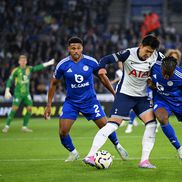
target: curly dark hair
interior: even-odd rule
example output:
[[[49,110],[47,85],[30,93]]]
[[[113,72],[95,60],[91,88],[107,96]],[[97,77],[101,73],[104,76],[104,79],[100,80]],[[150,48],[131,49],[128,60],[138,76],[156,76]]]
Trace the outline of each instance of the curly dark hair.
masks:
[[[165,75],[168,75],[170,78],[172,76],[175,69],[177,65],[177,59],[173,58],[175,57],[170,56],[169,57],[165,57],[162,61],[162,62],[161,66],[163,71],[165,71]]]

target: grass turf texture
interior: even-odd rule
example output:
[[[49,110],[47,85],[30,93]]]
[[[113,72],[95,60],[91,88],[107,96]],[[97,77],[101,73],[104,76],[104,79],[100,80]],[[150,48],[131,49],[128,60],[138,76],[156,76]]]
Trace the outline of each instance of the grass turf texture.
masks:
[[[83,118],[78,118],[71,131],[71,135],[74,143],[80,155],[80,160],[69,163],[65,163],[64,161],[68,156],[69,154],[60,143],[58,132],[58,118],[53,118],[48,121],[39,118],[35,119],[31,119],[29,126],[35,131],[32,133],[23,133],[21,130],[22,119],[16,119],[12,122],[10,130],[7,134],[0,132],[0,182],[63,182],[98,182],[96,181],[113,182],[161,182],[178,182],[182,180],[182,163],[177,156],[176,150],[171,145],[160,129],[156,136],[156,142],[151,155],[151,162],[158,167],[155,169],[141,169],[137,167],[141,154],[141,143],[144,127],[140,122],[139,126],[133,127],[134,131],[130,134],[124,134],[126,126],[119,128],[117,133],[121,143],[129,153],[129,161],[124,161],[120,160],[119,156],[110,141],[105,144],[102,149],[109,151],[115,157],[112,166],[106,170],[99,170],[83,164],[81,160],[83,159],[90,149],[93,138],[98,130],[96,126],[92,121],[88,122]],[[182,142],[182,134],[181,136],[182,123],[177,122],[175,118],[172,116],[170,120],[175,129],[180,141]],[[2,129],[4,125],[4,119],[0,119],[0,128]]]

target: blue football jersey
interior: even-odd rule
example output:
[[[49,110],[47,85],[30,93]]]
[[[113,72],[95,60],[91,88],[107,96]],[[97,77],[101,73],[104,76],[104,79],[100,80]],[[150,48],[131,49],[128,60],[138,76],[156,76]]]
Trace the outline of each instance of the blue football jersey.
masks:
[[[153,67],[152,66],[151,75],[152,81],[156,84],[157,90],[158,91],[154,90],[153,92],[154,98],[154,102],[157,97],[158,97],[170,104],[174,106],[180,106],[182,103],[182,70],[180,67],[176,67],[176,68],[172,77],[169,79],[168,80],[163,78],[162,73],[161,65],[161,61],[157,61]]]
[[[97,70],[99,68],[97,60],[89,56],[85,55],[83,55],[83,57],[80,61],[76,62],[72,61],[70,56],[66,57],[66,58],[61,60],[57,65],[53,76],[54,78],[59,79],[62,77],[64,78],[66,85],[66,100],[70,100],[71,102],[84,104],[84,102],[88,102],[88,100],[93,98],[94,96],[96,99],[96,94],[94,88],[93,76],[93,72]]]

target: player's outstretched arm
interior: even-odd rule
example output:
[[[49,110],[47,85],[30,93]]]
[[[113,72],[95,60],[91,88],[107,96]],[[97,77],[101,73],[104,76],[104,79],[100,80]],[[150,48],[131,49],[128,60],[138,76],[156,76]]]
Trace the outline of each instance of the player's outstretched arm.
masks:
[[[53,65],[55,63],[55,59],[52,59],[47,62],[43,63],[43,66],[46,67]]]
[[[56,62],[54,61],[56,60],[52,59],[47,62],[34,66],[30,66],[30,72],[35,72],[43,70],[47,67],[52,65]]]
[[[51,114],[51,110],[52,100],[54,96],[56,89],[57,84],[59,81],[57,79],[53,78],[51,80],[50,87],[48,91],[48,100],[47,105],[44,112],[44,117],[45,119],[49,119]]]
[[[106,75],[107,71],[106,73],[106,70],[103,68],[99,70],[98,73],[99,78],[104,86],[115,96],[115,92],[113,87],[110,81]]]

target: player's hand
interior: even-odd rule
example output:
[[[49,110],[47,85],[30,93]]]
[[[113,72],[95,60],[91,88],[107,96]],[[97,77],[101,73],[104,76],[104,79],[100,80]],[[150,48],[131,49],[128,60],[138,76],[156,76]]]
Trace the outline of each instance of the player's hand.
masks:
[[[44,113],[44,117],[47,121],[48,120],[50,119],[51,111],[51,106],[46,106]]]
[[[146,81],[147,81],[147,84],[150,88],[155,90],[156,89],[156,85],[155,85],[150,77],[148,77]]]
[[[98,75],[107,74],[107,72],[105,68],[101,68],[98,72]]]
[[[49,66],[50,65],[53,65],[55,63],[55,59],[52,59],[48,61]]]
[[[43,63],[44,68],[45,67],[53,65],[55,63],[55,59],[52,59],[47,62]]]
[[[6,99],[10,99],[12,96],[10,92],[10,88],[6,88],[5,93],[5,97]]]

